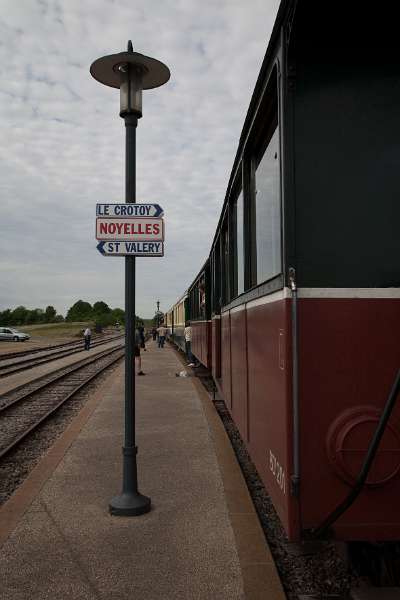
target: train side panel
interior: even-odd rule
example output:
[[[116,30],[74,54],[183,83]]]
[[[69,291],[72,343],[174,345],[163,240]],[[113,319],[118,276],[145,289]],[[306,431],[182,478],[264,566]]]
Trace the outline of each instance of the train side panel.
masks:
[[[212,373],[214,380],[218,380],[221,376],[221,320],[220,316],[217,316],[212,319],[211,330],[212,358]]]
[[[212,365],[211,354],[211,321],[199,321],[201,322],[191,321],[192,337],[191,350],[194,355],[206,368],[211,369]]]
[[[249,451],[260,475],[264,482],[288,535],[292,539],[299,539],[300,535],[298,516],[298,501],[290,492],[290,479],[292,472],[292,443],[293,439],[292,426],[292,373],[290,300],[281,299],[273,300],[266,297],[257,301],[249,303],[247,309],[247,336],[249,373],[248,377],[249,411]]]
[[[333,509],[346,497],[354,485],[400,364],[400,299],[303,298],[299,302],[299,325],[301,334],[299,338],[300,369],[301,451],[302,478],[301,487],[302,525],[305,530],[318,526]],[[400,539],[398,503],[392,499],[400,498],[400,408],[398,402],[393,412],[367,479],[367,484],[354,503],[333,526],[337,539]]]
[[[221,315],[221,387],[225,402],[228,408],[232,410],[231,387],[231,342],[230,319],[230,313],[227,311]]]
[[[248,441],[249,436],[248,429],[248,371],[247,348],[247,323],[245,305],[230,311],[231,354],[231,412],[234,419],[244,441]]]
[[[300,539],[299,505],[298,498],[290,493],[290,480],[293,468],[292,385],[291,298],[286,298],[284,290],[222,313],[221,318],[221,377],[217,382],[226,404],[236,424],[287,532],[291,540]],[[213,326],[213,336],[218,336],[218,328]],[[213,347],[217,346],[219,340],[213,339]]]
[[[284,300],[269,301],[268,297],[259,302],[250,303],[247,311],[249,378],[249,450],[259,473],[263,480],[285,528],[291,538],[299,538],[299,531],[294,530],[296,502],[290,492],[290,478],[292,470],[292,409],[291,387],[292,373],[292,362],[288,358],[290,338],[290,301]]]

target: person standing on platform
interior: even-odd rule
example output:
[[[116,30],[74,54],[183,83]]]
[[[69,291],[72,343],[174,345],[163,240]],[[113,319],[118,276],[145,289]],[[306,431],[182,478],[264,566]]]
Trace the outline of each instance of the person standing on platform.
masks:
[[[138,328],[140,339],[140,348],[141,348],[145,351],[146,351],[145,342],[145,336],[144,327],[142,326],[138,327]]]
[[[135,342],[134,353],[137,375],[142,376],[146,374],[142,371],[141,364],[141,357],[140,353],[141,337],[140,332],[137,328],[135,331]]]
[[[189,322],[186,322],[184,331],[185,343],[186,355],[189,362],[187,365],[189,367],[194,367],[195,365],[193,355],[191,351],[192,331],[192,329]]]
[[[84,331],[84,349],[86,350],[90,350],[91,336],[91,331],[89,327],[87,327]]]
[[[160,325],[157,330],[159,338],[158,339],[158,347],[163,349],[165,340],[166,332],[166,328],[163,326],[165,325]]]

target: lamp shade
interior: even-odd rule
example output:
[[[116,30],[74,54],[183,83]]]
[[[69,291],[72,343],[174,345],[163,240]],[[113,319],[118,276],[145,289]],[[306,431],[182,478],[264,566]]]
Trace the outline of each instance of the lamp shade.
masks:
[[[120,67],[127,64],[139,67],[142,71],[142,89],[152,89],[160,86],[166,83],[170,77],[170,72],[167,66],[160,61],[135,52],[123,52],[102,57],[93,62],[90,68],[90,73],[96,80],[105,85],[116,88],[121,88],[121,82]]]

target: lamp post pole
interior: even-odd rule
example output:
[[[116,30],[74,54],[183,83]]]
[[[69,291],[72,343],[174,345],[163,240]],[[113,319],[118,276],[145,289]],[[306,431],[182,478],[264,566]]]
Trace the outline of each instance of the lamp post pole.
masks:
[[[125,199],[126,203],[136,203],[136,131],[138,119],[142,117],[142,90],[158,87],[167,82],[170,76],[169,69],[161,62],[133,51],[132,42],[128,41],[128,51],[99,58],[91,65],[90,72],[95,79],[108,86],[120,89],[120,116],[124,119],[126,134],[126,154]],[[135,309],[135,256],[125,256],[125,323],[126,327],[125,340],[126,345],[125,362],[125,430],[124,445],[122,449],[123,459],[123,474],[122,493],[112,498],[109,505],[111,515],[134,516],[149,512],[152,500],[138,491],[135,433],[135,361],[134,353],[136,324]]]
[[[158,299],[157,304],[157,327],[161,326],[160,325],[160,321],[159,308],[160,302]]]
[[[125,312],[126,326],[125,343],[126,347],[125,360],[125,437],[123,449],[123,474],[122,495],[112,499],[109,506],[111,514],[118,515],[136,515],[143,514],[149,511],[151,506],[151,499],[141,494],[138,490],[135,433],[135,359],[134,355],[136,324],[135,295],[136,258],[128,255],[125,259]],[[126,160],[125,199],[126,203],[136,203],[136,131],[138,119],[136,115],[125,115],[124,119],[126,132]]]
[[[138,489],[137,468],[137,450],[135,438],[135,406],[136,402],[135,375],[135,359],[134,354],[136,330],[136,320],[135,297],[136,260],[134,256],[126,256],[125,261],[125,318],[126,322],[125,343],[125,432],[124,445],[122,449],[123,457],[123,471],[122,494],[114,497],[109,504],[110,513],[114,515],[127,516],[133,516],[143,514],[149,511],[151,507],[151,499],[139,493]],[[125,170],[125,203],[136,203],[136,132],[139,115],[134,113],[120,113],[124,120],[126,133]],[[127,64],[125,72],[128,78],[128,86],[130,85],[131,67]]]

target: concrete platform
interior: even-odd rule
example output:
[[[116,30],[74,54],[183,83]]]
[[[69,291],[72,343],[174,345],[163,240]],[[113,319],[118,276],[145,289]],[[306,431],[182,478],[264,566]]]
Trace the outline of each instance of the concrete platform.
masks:
[[[143,369],[148,375],[137,378],[137,429],[139,490],[152,498],[152,512],[138,517],[111,517],[108,510],[108,503],[121,489],[123,422],[123,367],[119,368],[90,399],[83,410],[10,500],[0,510],[0,600],[96,600],[249,599],[285,600],[284,594],[240,470],[222,425],[207,394],[195,378],[177,378],[174,374],[183,368],[174,350],[167,346],[160,350],[151,342],[143,356]]]

